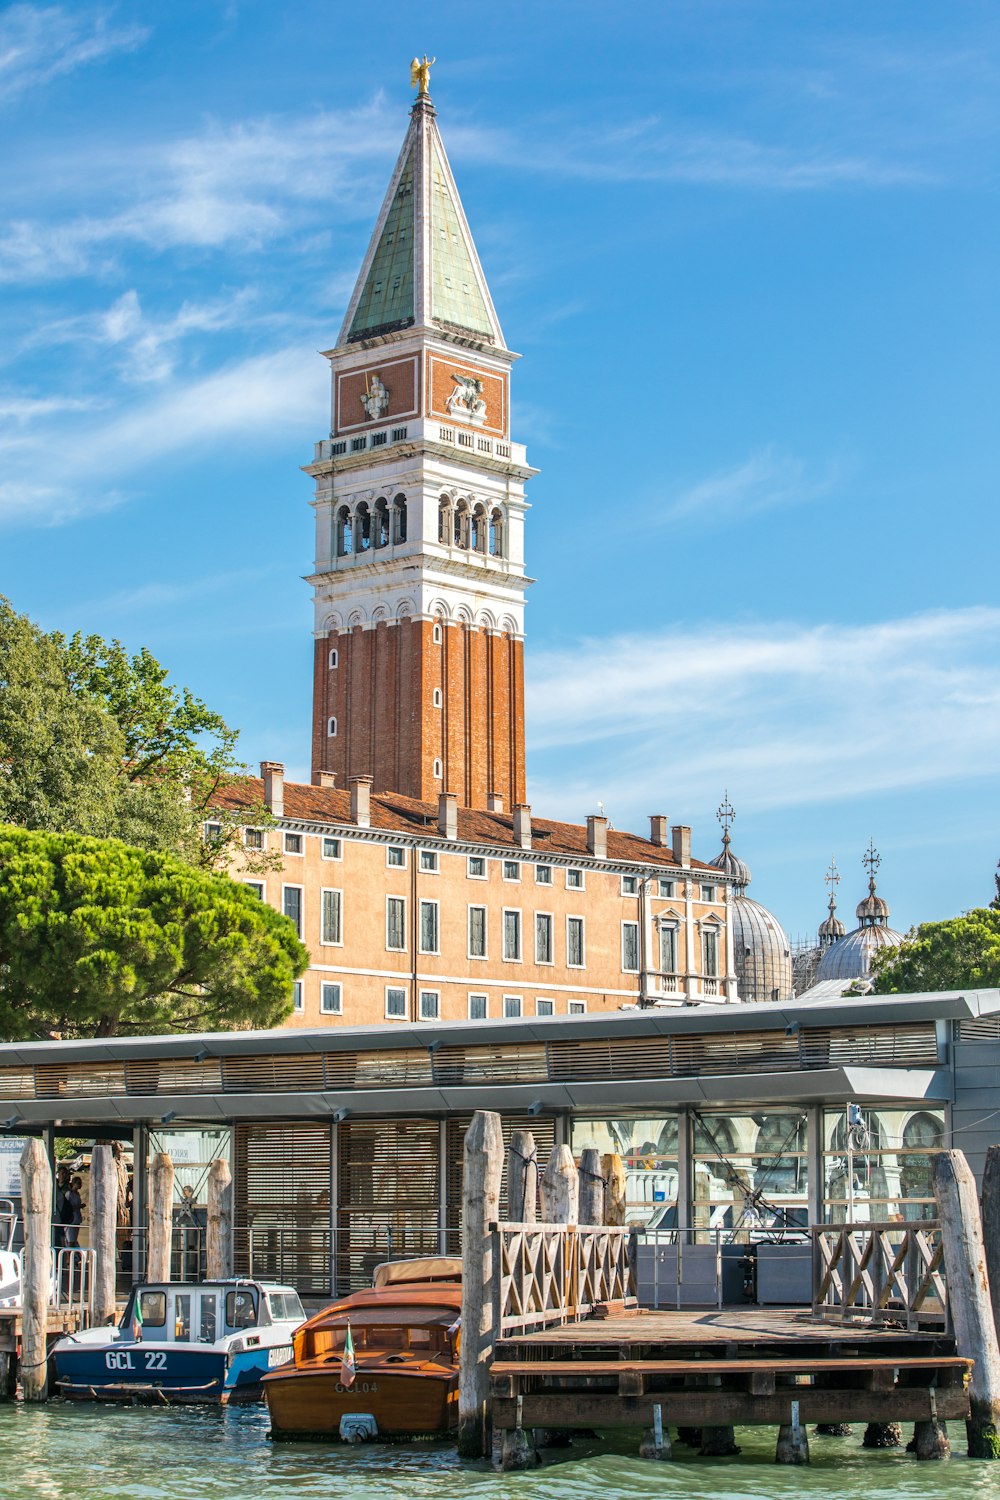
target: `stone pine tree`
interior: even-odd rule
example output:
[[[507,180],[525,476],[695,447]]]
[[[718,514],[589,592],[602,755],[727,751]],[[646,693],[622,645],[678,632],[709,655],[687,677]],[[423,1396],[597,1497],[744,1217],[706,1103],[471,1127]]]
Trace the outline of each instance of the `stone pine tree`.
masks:
[[[872,961],[874,992],[883,994],[1000,987],[1000,901],[995,899],[989,907],[978,908],[946,921],[923,923],[910,932],[899,947],[876,951]]]
[[[197,869],[167,852],[134,848],[117,841],[0,827],[0,1038],[86,1037],[275,1026],[291,1011],[293,981],[306,968],[309,956],[288,919],[265,904],[247,884]]]

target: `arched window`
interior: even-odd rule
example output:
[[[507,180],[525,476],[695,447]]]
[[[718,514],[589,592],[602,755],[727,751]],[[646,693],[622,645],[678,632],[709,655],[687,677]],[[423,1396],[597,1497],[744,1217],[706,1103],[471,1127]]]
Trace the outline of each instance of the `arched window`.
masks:
[[[503,512],[499,509],[495,509],[490,516],[489,531],[489,552],[491,556],[500,557],[504,556],[504,523]]]
[[[451,504],[446,496],[442,496],[439,503],[439,543],[447,545],[450,541],[451,517]]]
[[[407,538],[407,503],[404,495],[400,493],[396,495],[393,505],[394,528],[393,539],[395,543],[405,542]]]
[[[367,502],[363,502],[358,506],[355,516],[355,551],[359,553],[370,550],[372,538],[371,517],[370,510]]]
[[[467,549],[469,545],[469,527],[470,519],[467,501],[459,501],[455,508],[454,521],[454,545]]]
[[[353,553],[353,536],[350,509],[346,506],[342,506],[337,514],[336,539],[337,556],[347,556]]]
[[[439,622],[434,624],[433,629],[432,638],[434,644],[439,645],[443,643],[443,630],[442,626]]]
[[[442,763],[440,759],[435,758],[433,762],[433,769],[432,774],[435,779],[442,779],[443,772]]]
[[[374,534],[373,541],[375,549],[380,549],[389,545],[390,539],[390,531],[388,503],[386,499],[381,498],[376,502],[374,517]]]
[[[337,719],[334,717],[329,717],[328,722],[327,733],[329,737],[336,737],[337,733]]]
[[[338,649],[331,649],[329,653],[329,659],[328,664],[330,669],[337,669],[339,662]]]
[[[471,523],[471,549],[480,552],[485,552],[487,547],[488,522],[485,507],[479,503],[473,511]]]
[[[433,706],[436,708],[441,708],[443,703],[442,690],[436,687],[433,691]]]

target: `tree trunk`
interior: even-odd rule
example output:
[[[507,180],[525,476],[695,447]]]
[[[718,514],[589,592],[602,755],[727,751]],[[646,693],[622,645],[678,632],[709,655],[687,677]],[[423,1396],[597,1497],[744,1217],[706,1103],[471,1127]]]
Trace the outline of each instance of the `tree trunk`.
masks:
[[[174,1168],[170,1156],[163,1151],[154,1156],[149,1168],[148,1225],[146,1280],[151,1281],[169,1281],[171,1276],[171,1254],[173,1219]]]
[[[116,1280],[119,1177],[112,1144],[98,1141],[94,1146],[91,1157],[90,1180],[90,1237],[95,1256],[94,1279],[94,1321],[98,1326],[113,1321],[116,1309]]]
[[[25,1242],[22,1258],[22,1330],[20,1372],[23,1397],[26,1402],[44,1402],[47,1394],[47,1329],[52,1271],[51,1224],[53,1196],[52,1175],[46,1151],[40,1138],[31,1138],[26,1142],[20,1157],[21,1195]]]
[[[969,1457],[1000,1459],[1000,1355],[992,1305],[975,1178],[962,1151],[950,1150],[937,1153],[933,1159],[934,1188],[942,1231],[949,1306],[959,1354],[974,1359],[969,1388],[971,1412],[967,1426]]]
[[[229,1163],[224,1160],[214,1160],[209,1168],[206,1234],[206,1280],[223,1280],[233,1276],[233,1228],[232,1215],[233,1187]]]
[[[500,1116],[494,1112],[476,1111],[465,1137],[462,1214],[463,1253],[458,1446],[462,1457],[480,1457],[489,1453],[491,1445],[487,1431],[487,1406],[490,1364],[497,1336],[500,1305],[500,1269],[489,1225],[498,1220],[504,1149]]]

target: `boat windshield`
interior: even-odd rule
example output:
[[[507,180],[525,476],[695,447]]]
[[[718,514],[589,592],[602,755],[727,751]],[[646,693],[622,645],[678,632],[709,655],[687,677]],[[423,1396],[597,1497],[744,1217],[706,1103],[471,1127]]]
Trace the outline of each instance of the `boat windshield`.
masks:
[[[306,1316],[298,1295],[293,1289],[279,1292],[269,1292],[268,1297],[268,1305],[272,1321],[291,1321],[302,1322]]]
[[[382,1324],[351,1324],[352,1340],[356,1354],[410,1353],[426,1358],[447,1349],[446,1329],[440,1324],[423,1326]],[[308,1331],[304,1356],[313,1358],[340,1357],[344,1349],[347,1327],[346,1323],[338,1326],[317,1327]]]
[[[257,1323],[257,1292],[248,1286],[228,1291],[226,1298],[226,1323],[230,1329],[242,1329],[255,1327]]]

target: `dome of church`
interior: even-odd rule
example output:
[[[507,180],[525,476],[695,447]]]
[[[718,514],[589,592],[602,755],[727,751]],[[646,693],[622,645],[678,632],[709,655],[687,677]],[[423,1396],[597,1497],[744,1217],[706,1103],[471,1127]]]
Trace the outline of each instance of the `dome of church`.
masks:
[[[718,813],[723,826],[723,849],[710,864],[733,880],[733,892],[730,903],[730,928],[733,956],[733,968],[737,978],[739,999],[743,1001],[781,1001],[790,998],[793,992],[792,961],[789,941],[781,925],[771,912],[745,893],[752,877],[748,867],[732,850],[728,824],[735,815],[726,798]]]
[[[817,983],[828,979],[849,981],[870,978],[873,954],[880,949],[898,947],[903,941],[903,935],[889,927],[890,908],[885,900],[877,894],[875,876],[880,859],[871,844],[864,861],[869,871],[868,893],[857,906],[858,927],[846,934],[827,941],[816,975]],[[824,941],[824,929],[832,922],[843,928],[834,915],[834,902],[831,894],[830,916],[820,929],[821,941]]]
[[[827,918],[821,923],[818,929],[819,942],[821,947],[828,947],[846,935],[846,928],[844,924],[836,915],[836,905],[835,896],[831,893]]]

